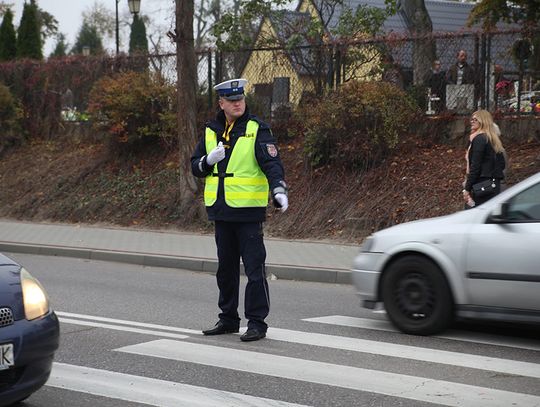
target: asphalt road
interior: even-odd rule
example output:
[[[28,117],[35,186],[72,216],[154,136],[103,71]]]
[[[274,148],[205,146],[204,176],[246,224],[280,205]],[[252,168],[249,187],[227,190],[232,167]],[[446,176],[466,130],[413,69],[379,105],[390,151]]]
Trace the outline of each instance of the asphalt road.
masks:
[[[270,280],[271,309],[268,338],[254,343],[241,343],[237,334],[205,338],[199,331],[216,323],[217,307],[217,289],[213,275],[178,270],[74,259],[16,254],[7,254],[23,265],[44,284],[61,321],[61,344],[49,384],[30,397],[24,405],[30,407],[85,406],[116,407],[149,405],[162,406],[396,406],[540,406],[540,336],[537,328],[494,325],[460,324],[440,337],[419,337],[404,335],[393,330],[383,314],[375,314],[360,308],[352,287],[348,285]]]

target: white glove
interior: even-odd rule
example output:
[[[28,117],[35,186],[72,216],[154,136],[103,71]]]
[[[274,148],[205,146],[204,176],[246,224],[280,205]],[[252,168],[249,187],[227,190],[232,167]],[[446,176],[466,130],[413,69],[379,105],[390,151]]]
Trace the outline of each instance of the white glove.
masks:
[[[225,157],[225,149],[222,142],[220,141],[217,147],[216,147],[207,155],[206,160],[207,164],[211,166],[224,159]]]
[[[286,194],[282,193],[278,193],[274,196],[274,200],[280,205],[279,209],[281,212],[285,212],[287,210],[288,206],[288,198]]]

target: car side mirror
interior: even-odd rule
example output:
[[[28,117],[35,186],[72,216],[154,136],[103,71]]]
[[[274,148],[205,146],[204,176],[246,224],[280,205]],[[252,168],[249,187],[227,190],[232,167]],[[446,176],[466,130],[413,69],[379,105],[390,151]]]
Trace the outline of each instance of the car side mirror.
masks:
[[[508,202],[504,202],[499,205],[495,207],[493,211],[490,215],[488,219],[488,223],[505,223],[508,221],[509,217],[509,204]]]
[[[509,203],[507,202],[502,202],[500,206],[500,212],[501,210],[500,216],[502,219],[507,220],[509,219]]]

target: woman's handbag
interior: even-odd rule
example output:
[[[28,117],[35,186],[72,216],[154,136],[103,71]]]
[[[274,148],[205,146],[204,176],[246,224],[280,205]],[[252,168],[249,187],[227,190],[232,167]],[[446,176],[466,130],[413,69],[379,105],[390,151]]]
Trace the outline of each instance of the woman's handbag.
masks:
[[[473,197],[480,198],[495,194],[497,187],[495,179],[494,178],[488,180],[482,181],[472,186]]]

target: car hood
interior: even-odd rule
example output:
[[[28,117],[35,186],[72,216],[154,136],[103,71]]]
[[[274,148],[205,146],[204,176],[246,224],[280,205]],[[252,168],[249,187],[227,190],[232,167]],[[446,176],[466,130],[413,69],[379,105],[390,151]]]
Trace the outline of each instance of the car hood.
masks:
[[[22,306],[22,298],[20,274],[21,267],[15,262],[4,255],[0,254],[0,307],[7,306],[14,307],[15,304]],[[17,306],[13,311],[20,311]]]
[[[469,229],[473,223],[477,223],[485,220],[487,212],[485,208],[476,208],[458,212],[449,215],[413,221],[393,226],[374,233],[375,245],[372,251],[386,251],[389,247],[399,243],[414,242],[429,242],[445,236],[460,234]]]
[[[9,265],[19,266],[18,264],[6,256],[0,253],[0,266],[11,266]]]

